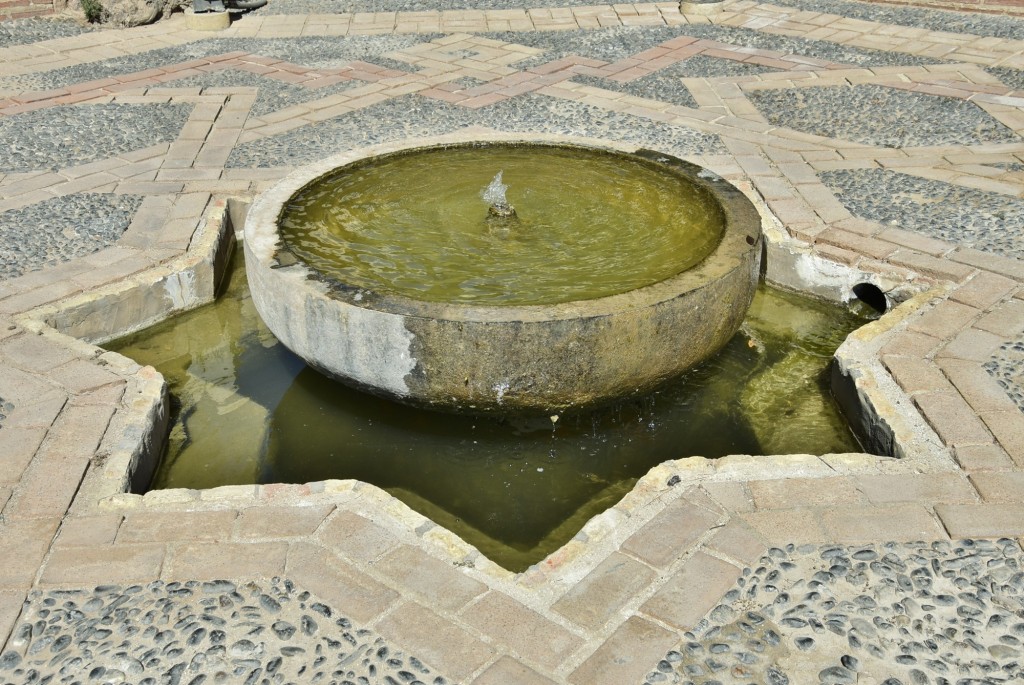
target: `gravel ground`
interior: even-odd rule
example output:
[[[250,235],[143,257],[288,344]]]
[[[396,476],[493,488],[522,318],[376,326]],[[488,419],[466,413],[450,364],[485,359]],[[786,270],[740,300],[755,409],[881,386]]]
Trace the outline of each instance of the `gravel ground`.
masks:
[[[237,585],[227,581],[172,583],[154,582],[144,586],[101,586],[92,590],[33,592],[0,660],[0,679],[8,683],[135,683],[139,685],[225,683],[248,685],[278,683],[445,685],[451,681],[436,674],[416,658],[397,650],[371,631],[354,626],[350,620],[287,580],[275,579],[269,582]]]
[[[502,131],[552,133],[615,139],[642,145],[657,145],[659,150],[679,156],[720,153],[725,151],[717,137],[681,127],[670,126],[633,116],[610,112],[578,102],[530,95],[474,110],[411,95],[390,100],[317,124],[296,129],[280,135],[235,147],[228,161],[228,167],[264,167],[297,166],[323,158],[323,150],[342,150],[402,139],[446,134],[473,125],[485,126]]]
[[[984,366],[986,370],[1006,391],[1008,395],[1024,413],[1024,334],[1015,340],[1003,344],[1000,348]]]
[[[754,683],[769,685],[810,685],[811,681],[794,679],[793,672],[818,671],[817,684],[842,685],[865,683],[888,685],[993,685],[1024,680],[1024,555],[1018,542],[1006,539],[997,541],[966,541],[925,543],[888,543],[849,547],[833,545],[774,548],[725,595],[724,600],[676,649],[669,651],[648,677],[645,684],[736,685]]]
[[[68,37],[98,29],[93,25],[82,24],[70,19],[52,17],[54,18],[35,18],[19,19],[0,22],[0,49],[17,45],[24,45],[52,39]]]
[[[229,88],[250,87],[258,89],[257,96],[250,112],[251,116],[259,116],[312,100],[321,98],[353,88],[364,85],[364,82],[354,80],[316,89],[290,84],[250,72],[235,70],[228,70],[201,74],[186,78],[164,83],[163,87],[178,87]]]
[[[879,146],[900,147],[959,144],[964,145],[1018,142],[1022,141],[1014,132],[974,104],[960,99],[909,92],[877,85],[860,85],[798,88],[785,90],[761,90],[748,92],[748,97],[770,123],[804,132]]]
[[[121,75],[158,67],[164,67],[191,60],[235,51],[254,52],[264,56],[287,60],[313,69],[337,67],[354,60],[368,60],[375,56],[435,39],[441,34],[416,34],[411,35],[362,36],[280,39],[214,39],[154,50],[128,56],[62,68],[42,73],[0,78],[0,89],[21,90],[42,90],[65,87],[72,84]]]
[[[847,0],[770,0],[770,4],[817,12],[839,14],[849,17],[870,21],[923,28],[937,31],[965,33],[1019,40],[1024,34],[1024,18],[965,12],[957,12],[890,5],[880,2],[858,2]]]
[[[744,63],[701,55],[697,55],[634,81],[624,83],[608,79],[578,75],[573,77],[573,82],[589,85],[632,95],[694,108],[698,106],[693,97],[681,82],[681,78],[748,76],[773,71],[770,67]]]
[[[1020,70],[1007,67],[987,67],[986,71],[995,76],[1006,86],[1013,89],[1024,92],[1024,70]]]
[[[863,48],[855,48],[832,43],[763,33],[748,29],[710,25],[693,25],[673,27],[617,27],[608,29],[568,32],[508,32],[485,34],[489,37],[544,50],[544,54],[516,64],[517,68],[525,69],[570,55],[577,55],[611,62],[628,57],[675,37],[684,35],[727,43],[738,46],[777,51],[784,54],[793,54],[846,64],[862,66],[887,66],[933,64],[943,62],[904,54]]]
[[[329,37],[293,39],[214,39],[40,73],[0,78],[0,89],[20,91],[60,88],[75,83],[140,71],[233,51],[245,51],[286,60],[312,68],[332,68],[354,60],[375,62],[374,57],[437,38],[437,34],[347,37],[343,40]],[[734,44],[864,66],[916,65],[941,62],[897,53],[847,47],[825,42],[765,34],[745,29],[706,25],[678,27],[622,27],[590,31],[562,32],[515,32],[484,34],[504,41],[545,49],[545,54],[518,63],[517,67],[524,69],[572,54],[610,61],[621,59],[680,35],[688,35]]]
[[[822,181],[836,192],[838,198],[851,213],[864,218],[899,227],[966,246],[1016,259],[1024,259],[1024,200],[1001,194],[977,190],[880,169],[826,171],[820,175]]]
[[[174,140],[189,117],[193,106],[186,104],[162,104],[158,105],[109,103],[100,105],[76,105],[48,108],[0,118],[0,140],[4,141],[6,149],[0,159],[0,171],[21,172],[63,169]]]
[[[877,3],[848,2],[841,0],[772,0],[771,4],[821,12],[837,13],[862,19],[947,31],[974,33],[979,35],[1018,38],[1024,34],[1024,20],[990,15],[966,15],[944,11],[895,7]],[[480,4],[465,0],[351,0],[344,2],[337,0],[270,0],[267,6],[256,11],[260,14],[280,15],[286,14],[404,11],[426,11],[479,8]],[[551,7],[586,6],[603,3],[592,0],[489,0],[488,9],[525,9]]]
[[[142,201],[142,196],[82,193],[48,200],[24,208],[0,213],[0,281],[16,277],[28,272],[90,254],[115,243],[127,228]]]
[[[399,11],[404,12],[473,9],[479,9],[481,4],[472,0],[347,0],[343,2],[339,0],[270,0],[266,6],[254,12],[258,14],[271,15],[304,14],[324,14],[358,12],[388,12]],[[594,0],[489,0],[486,4],[487,9],[525,9],[554,7],[587,6],[601,3]]]

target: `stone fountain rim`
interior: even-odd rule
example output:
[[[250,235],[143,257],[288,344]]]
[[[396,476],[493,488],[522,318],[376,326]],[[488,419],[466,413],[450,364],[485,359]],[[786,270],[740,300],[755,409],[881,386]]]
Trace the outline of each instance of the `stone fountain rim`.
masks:
[[[347,150],[294,170],[256,198],[249,210],[243,230],[247,251],[263,264],[296,283],[305,281],[307,287],[319,291],[325,296],[353,306],[407,317],[461,321],[539,321],[606,316],[629,310],[649,307],[678,297],[683,293],[699,290],[709,282],[740,266],[741,256],[752,250],[762,250],[761,218],[749,199],[736,187],[710,170],[660,151],[610,140],[547,134],[519,134],[475,132],[404,140]],[[378,156],[430,149],[467,146],[474,144],[513,144],[551,146],[606,151],[642,159],[647,162],[668,162],[676,171],[711,193],[726,215],[722,237],[718,244],[701,262],[662,281],[604,297],[538,305],[498,305],[434,302],[344,285],[312,268],[290,253],[284,245],[277,225],[285,204],[301,189],[344,166]]]

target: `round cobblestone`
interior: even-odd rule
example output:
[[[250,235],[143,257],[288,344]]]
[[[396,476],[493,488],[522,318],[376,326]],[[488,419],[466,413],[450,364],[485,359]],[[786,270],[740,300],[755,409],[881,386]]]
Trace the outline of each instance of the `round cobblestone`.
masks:
[[[1005,343],[994,353],[990,361],[984,363],[984,368],[1007,393],[1007,394],[1024,413],[1024,334],[1016,339]]]
[[[645,681],[693,685],[801,682],[795,674],[816,672],[819,684],[848,685],[859,682],[894,683],[982,683],[994,685],[1024,679],[1024,651],[1020,639],[1024,632],[1024,553],[1016,540],[964,540],[951,543],[891,543],[857,546],[830,545],[775,548],[744,573],[734,589],[651,673]],[[734,614],[738,617],[727,622],[715,618]],[[669,663],[671,672],[659,667]]]
[[[285,578],[264,582],[153,582],[146,585],[97,587],[93,591],[77,590],[34,591],[30,594],[24,612],[0,660],[0,681],[22,683],[240,683],[301,683],[447,685],[450,681],[424,664],[422,660],[397,649],[371,631],[361,628]],[[280,623],[291,626],[292,630],[280,630]]]

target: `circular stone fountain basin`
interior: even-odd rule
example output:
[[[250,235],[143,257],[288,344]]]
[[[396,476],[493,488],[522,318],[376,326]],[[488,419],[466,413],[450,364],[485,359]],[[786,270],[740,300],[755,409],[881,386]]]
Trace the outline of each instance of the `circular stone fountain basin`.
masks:
[[[760,219],[752,204],[733,185],[691,164],[655,152],[517,140],[486,143],[438,143],[403,149],[374,148],[342,154],[294,172],[255,200],[244,225],[246,268],[256,309],[281,342],[318,370],[345,383],[396,400],[425,407],[462,412],[558,412],[647,391],[716,353],[738,329],[756,290],[761,252]],[[497,171],[503,171],[513,215],[490,213],[480,194]]]

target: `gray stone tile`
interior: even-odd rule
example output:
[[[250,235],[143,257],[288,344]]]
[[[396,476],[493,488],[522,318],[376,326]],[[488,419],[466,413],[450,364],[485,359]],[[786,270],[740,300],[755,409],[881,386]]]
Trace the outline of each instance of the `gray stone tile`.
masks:
[[[624,623],[585,661],[569,676],[568,681],[574,685],[619,685],[626,683],[638,682],[677,639],[676,634],[648,620],[638,617],[632,617]]]
[[[477,670],[490,660],[496,654],[493,648],[456,625],[415,602],[403,602],[375,626],[376,630],[387,639],[410,650],[458,682]]]
[[[488,636],[494,644],[504,646],[549,669],[557,668],[570,655],[583,645],[583,640],[560,625],[526,607],[519,601],[499,592],[491,591],[461,613],[462,618],[471,626]]]
[[[642,612],[667,624],[683,630],[691,630],[735,582],[741,570],[730,563],[697,551],[641,608]]]
[[[625,555],[616,552],[612,554],[572,587],[564,596],[552,605],[553,610],[587,629],[597,630],[610,621],[629,600],[649,585],[656,577],[655,572],[647,566]]]
[[[631,536],[621,545],[621,549],[635,556],[646,563],[659,568],[667,567],[690,547],[717,522],[718,516],[681,498],[671,503],[642,528]]]

